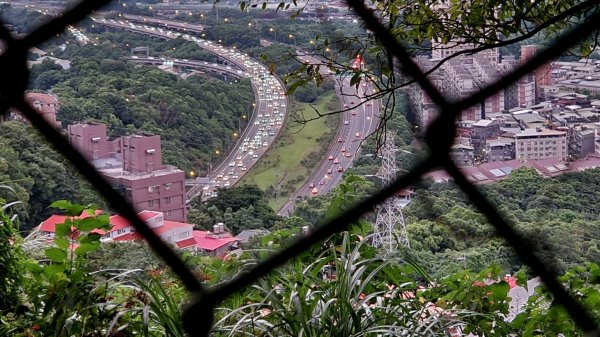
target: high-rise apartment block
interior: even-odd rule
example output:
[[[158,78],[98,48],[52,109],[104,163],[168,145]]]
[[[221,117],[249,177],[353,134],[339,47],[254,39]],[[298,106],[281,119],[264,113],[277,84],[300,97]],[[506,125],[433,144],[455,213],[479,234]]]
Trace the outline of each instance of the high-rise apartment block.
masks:
[[[522,46],[521,56],[518,60],[514,57],[501,57],[497,48],[488,49],[472,54],[465,52],[476,47],[472,44],[453,41],[444,44],[432,41],[432,58],[416,58],[416,64],[426,73],[442,60],[455,55],[446,61],[428,76],[430,80],[447,99],[456,100],[470,96],[498,80],[503,76],[531,58],[537,50],[537,46],[530,45]],[[500,112],[517,107],[529,107],[539,102],[553,82],[550,64],[545,64],[531,73],[509,86],[488,97],[482,101],[464,110],[458,119],[475,121],[486,118],[486,114]],[[439,112],[437,108],[418,85],[412,85],[408,91],[417,115],[417,122],[422,126],[427,126]]]
[[[70,142],[98,169],[115,188],[119,189],[138,211],[146,210],[163,212],[166,220],[186,222],[185,185],[185,175],[183,171],[173,166],[162,164],[161,143],[159,135],[142,135],[122,136],[112,140],[108,140],[105,125],[98,123],[68,125],[68,133]]]

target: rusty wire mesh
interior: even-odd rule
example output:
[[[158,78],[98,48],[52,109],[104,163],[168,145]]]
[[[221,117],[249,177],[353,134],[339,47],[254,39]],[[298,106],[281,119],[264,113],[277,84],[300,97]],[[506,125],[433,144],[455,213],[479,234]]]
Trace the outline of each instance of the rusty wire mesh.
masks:
[[[590,15],[559,38],[550,46],[510,73],[482,90],[457,102],[448,102],[413,62],[405,49],[379,21],[361,0],[347,0],[348,5],[360,16],[366,26],[403,67],[405,74],[414,79],[439,107],[441,112],[427,130],[425,140],[431,151],[427,158],[393,183],[341,214],[321,225],[316,230],[255,266],[247,272],[221,285],[206,289],[171,249],[138,217],[135,211],[129,204],[61,134],[46,122],[24,99],[28,78],[26,56],[29,49],[62,32],[70,24],[76,23],[112,0],[83,0],[60,16],[45,24],[23,38],[15,39],[0,21],[0,37],[6,45],[5,51],[0,57],[0,70],[6,78],[0,82],[0,107],[3,111],[12,106],[20,110],[57,150],[63,154],[77,169],[109,202],[114,209],[129,220],[155,251],[181,280],[192,297],[191,304],[184,310],[183,321],[186,331],[193,336],[207,336],[211,328],[214,307],[230,295],[246,287],[315,244],[319,243],[331,235],[344,230],[359,217],[371,211],[380,203],[400,189],[407,187],[416,182],[431,169],[441,166],[449,173],[456,183],[495,228],[498,234],[505,238],[519,256],[543,281],[554,297],[555,302],[562,304],[568,311],[575,322],[590,336],[600,336],[597,323],[592,316],[557,280],[557,276],[545,266],[521,237],[476,187],[468,181],[451,159],[449,153],[455,133],[455,120],[462,110],[484,99],[519,79],[544,63],[558,56],[570,47],[599,28],[600,12]]]

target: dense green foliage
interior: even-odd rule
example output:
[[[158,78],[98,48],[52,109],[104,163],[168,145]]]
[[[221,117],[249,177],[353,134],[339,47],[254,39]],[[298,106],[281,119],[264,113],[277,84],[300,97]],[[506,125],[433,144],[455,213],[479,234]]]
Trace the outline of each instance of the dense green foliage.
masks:
[[[18,232],[14,223],[12,222],[8,212],[4,213],[6,207],[2,207],[2,212],[0,212],[0,314],[10,310],[19,302],[19,297],[18,288],[22,280],[22,274],[20,270],[20,261],[22,254],[21,248],[17,246],[13,248],[14,244],[19,238]],[[0,202],[3,206],[8,203]]]
[[[74,168],[67,164],[66,159],[52,149],[33,128],[18,122],[5,122],[0,124],[0,182],[13,190],[0,189],[0,200],[17,200],[23,203],[13,207],[13,211],[18,214],[22,225],[20,230],[26,231],[37,225],[51,214],[51,210],[46,207],[56,198],[68,198],[86,204],[97,204],[102,202],[86,183],[79,179],[72,179],[76,174]]]
[[[206,230],[212,230],[212,226],[219,222],[223,222],[228,230],[235,235],[245,229],[268,229],[289,227],[293,226],[297,228],[301,227],[304,223],[299,224],[290,219],[279,217],[268,204],[264,192],[253,185],[245,185],[241,186],[218,190],[218,196],[210,199],[204,203],[196,205],[188,212],[188,222],[196,225],[196,228]]]
[[[381,255],[369,244],[370,224],[358,219],[349,230],[335,235],[318,245],[307,247],[307,251],[262,279],[253,286],[248,286],[228,297],[216,309],[212,331],[215,336],[258,334],[269,336],[372,336],[381,335],[400,336],[425,333],[431,336],[445,336],[458,327],[465,334],[472,332],[478,335],[505,336],[517,333],[523,336],[555,335],[576,336],[582,333],[560,306],[552,305],[546,289],[538,286],[535,294],[510,323],[504,320],[509,311],[508,283],[501,277],[504,271],[499,267],[486,268],[477,273],[462,271],[443,278],[431,279],[413,260]],[[19,294],[19,300],[11,301],[5,310],[0,312],[0,333],[13,336],[131,335],[154,336],[185,336],[180,317],[187,297],[183,287],[169,276],[162,266],[151,267],[149,273],[141,275],[130,269],[96,270],[90,259],[98,253],[100,235],[94,231],[108,229],[108,216],[101,215],[78,220],[68,217],[65,223],[57,225],[54,243],[50,245],[44,238],[40,245],[26,244],[25,256],[16,258],[23,243],[16,233],[0,232],[0,243],[11,242],[14,247],[0,251],[0,259],[20,268],[23,278],[10,278]],[[255,249],[247,252],[239,259],[224,261],[205,257],[186,258],[189,265],[207,285],[222,282],[269,255],[269,248],[286,246],[292,240],[298,240],[298,228],[277,231],[255,242]],[[599,300],[600,269],[595,263],[570,269],[561,279],[585,305],[597,314]],[[338,188],[325,212],[326,218],[337,214],[363,196],[364,180],[351,176]],[[65,201],[52,203],[70,217],[92,211]],[[232,207],[259,202],[258,197],[247,194],[234,200],[219,200],[214,203]],[[107,254],[112,250],[118,255],[121,247],[111,245],[103,248]],[[111,255],[116,260],[135,256],[128,252],[121,256]],[[516,276],[518,284],[525,284],[524,272]],[[11,227],[11,220],[3,216],[4,223]],[[210,324],[204,319],[201,324]]]
[[[497,183],[481,187],[484,192],[517,229],[527,237],[531,246],[550,267],[561,273],[573,266],[587,262],[600,263],[599,245],[600,223],[597,219],[597,211],[591,206],[600,201],[596,190],[600,176],[599,170],[565,174],[551,179],[544,179],[532,169],[521,169],[514,172],[506,179]],[[495,237],[493,228],[489,225],[485,216],[474,210],[463,194],[452,183],[440,184],[427,182],[417,188],[411,204],[405,210],[413,254],[429,271],[436,271],[436,275],[444,275],[465,267],[477,271],[492,263],[499,263],[507,272],[519,270],[522,266],[510,248],[501,240]]]
[[[253,100],[253,94],[248,80],[229,83],[195,76],[183,80],[153,67],[132,64],[121,60],[122,52],[115,52],[109,41],[96,46],[80,46],[69,45],[61,56],[72,60],[72,67],[68,70],[59,70],[50,62],[45,62],[32,68],[32,89],[51,90],[58,95],[62,105],[58,117],[65,124],[94,120],[106,123],[112,136],[142,132],[149,132],[161,135],[164,161],[186,170],[207,171],[211,154],[217,150],[224,154],[234,142],[234,133],[240,129],[240,117],[248,111]],[[156,42],[167,50],[172,44]],[[115,33],[120,39],[122,45],[125,38]],[[183,41],[175,40],[173,45]],[[214,163],[218,158],[212,158]]]

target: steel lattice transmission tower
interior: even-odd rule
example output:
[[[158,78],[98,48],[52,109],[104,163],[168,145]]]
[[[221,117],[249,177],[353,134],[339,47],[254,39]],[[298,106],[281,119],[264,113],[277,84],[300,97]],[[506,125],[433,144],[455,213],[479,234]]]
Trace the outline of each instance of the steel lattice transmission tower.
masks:
[[[378,206],[378,211],[374,229],[374,238],[373,242],[374,246],[379,247],[387,253],[397,250],[398,245],[410,247],[402,210],[403,204],[398,196],[394,195]],[[395,159],[395,154],[398,150],[394,143],[394,134],[388,131],[385,136],[385,141],[379,152],[379,156],[382,160],[382,164],[376,176],[381,179],[384,186],[391,184],[396,178],[398,170]]]

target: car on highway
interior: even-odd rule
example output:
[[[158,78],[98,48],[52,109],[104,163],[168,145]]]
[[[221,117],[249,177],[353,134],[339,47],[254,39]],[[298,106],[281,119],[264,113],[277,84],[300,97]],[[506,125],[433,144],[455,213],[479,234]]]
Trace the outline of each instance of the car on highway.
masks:
[[[311,190],[311,194],[314,195],[315,195],[319,193],[319,190],[316,188],[314,188]]]
[[[333,163],[336,164],[340,163],[338,162],[340,161],[336,158],[337,159],[334,159]]]
[[[328,169],[327,172],[327,174],[332,174],[332,169]]]
[[[340,165],[337,169],[338,172],[343,172],[343,167],[341,166]]]
[[[358,114],[357,113],[356,110],[352,110],[351,114],[354,115]]]
[[[225,182],[223,186],[226,187],[230,187],[230,182]]]
[[[337,142],[340,143],[344,142],[343,141],[342,138],[338,138]]]
[[[348,125],[349,123],[346,119],[344,122],[344,125]]]
[[[334,158],[331,154],[328,158],[328,160],[333,160]]]
[[[346,148],[343,147],[341,150],[342,153],[346,152]]]
[[[348,152],[344,155],[347,157],[351,157],[353,155],[349,152]]]
[[[355,137],[360,137],[360,132],[356,132],[355,135]]]
[[[310,188],[314,188],[315,186],[315,184],[314,183],[310,183],[308,187]]]
[[[322,179],[319,183],[319,185],[324,185],[325,183],[324,179],[323,181]]]

